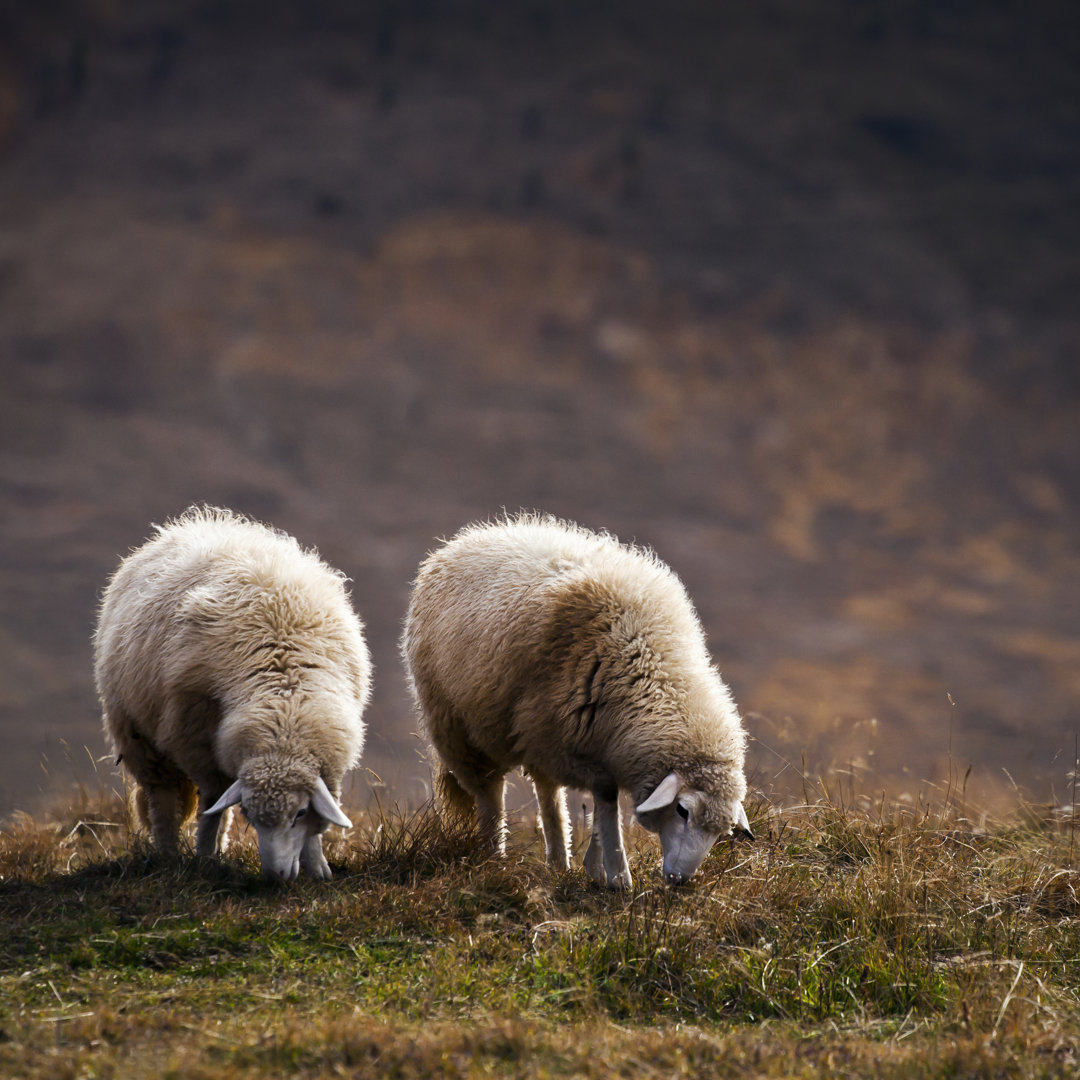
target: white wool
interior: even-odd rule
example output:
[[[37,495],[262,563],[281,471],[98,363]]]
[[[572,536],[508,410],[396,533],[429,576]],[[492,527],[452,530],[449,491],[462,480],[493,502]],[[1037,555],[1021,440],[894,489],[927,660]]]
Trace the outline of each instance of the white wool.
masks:
[[[94,641],[95,673],[106,732],[141,789],[140,799],[158,847],[173,852],[192,785],[199,791],[200,810],[205,812],[240,778],[245,784],[244,810],[256,825],[261,821],[279,829],[305,806],[320,779],[336,802],[344,773],[358,761],[364,738],[363,710],[370,694],[371,666],[361,623],[351,605],[343,576],[286,534],[222,509],[191,508],[123,560],[104,592]],[[209,855],[218,849],[220,820],[200,820],[198,851]],[[307,850],[323,877],[329,873],[314,837]]]

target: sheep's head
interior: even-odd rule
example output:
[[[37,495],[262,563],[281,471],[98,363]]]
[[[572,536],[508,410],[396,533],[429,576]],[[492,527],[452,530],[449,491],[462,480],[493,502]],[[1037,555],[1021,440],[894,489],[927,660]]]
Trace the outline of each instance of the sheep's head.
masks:
[[[719,837],[738,833],[753,838],[741,800],[710,793],[672,771],[660,783],[635,809],[637,820],[643,827],[659,835],[663,853],[663,875],[668,884],[681,884],[692,876]]]
[[[330,823],[349,829],[351,823],[321,777],[313,769],[309,775],[266,758],[247,763],[241,770],[239,777],[205,814],[209,815],[221,813],[229,806],[240,804],[245,815],[256,830],[263,874],[269,880],[292,881],[298,876],[302,865],[316,876],[330,876],[321,853],[321,841],[314,840]],[[306,847],[310,842],[320,845],[317,853]]]

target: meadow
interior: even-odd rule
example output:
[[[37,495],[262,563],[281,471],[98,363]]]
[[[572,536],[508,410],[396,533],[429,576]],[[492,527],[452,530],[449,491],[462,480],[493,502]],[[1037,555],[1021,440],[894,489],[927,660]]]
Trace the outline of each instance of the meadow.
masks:
[[[979,820],[952,791],[904,808],[817,788],[798,806],[779,808],[759,799],[748,806],[757,840],[718,844],[690,885],[673,890],[660,883],[656,841],[635,828],[629,833],[635,888],[625,895],[600,891],[577,869],[553,876],[542,863],[542,843],[527,815],[517,817],[506,863],[479,857],[470,832],[446,827],[431,807],[354,812],[355,829],[328,842],[333,881],[274,887],[261,881],[252,829],[234,822],[229,859],[164,863],[133,833],[121,795],[76,793],[60,812],[12,818],[0,831],[0,1076],[26,1078],[200,1078],[389,1076],[721,1076],[1041,1077],[1075,1075],[1080,1065],[1080,880],[1073,817],[1019,803],[1014,814],[996,821]]]

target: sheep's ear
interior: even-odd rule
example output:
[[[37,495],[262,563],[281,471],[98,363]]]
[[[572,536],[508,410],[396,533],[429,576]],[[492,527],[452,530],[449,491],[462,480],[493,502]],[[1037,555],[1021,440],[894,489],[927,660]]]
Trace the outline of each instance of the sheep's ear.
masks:
[[[316,812],[330,823],[345,828],[351,828],[352,824],[342,811],[339,804],[327,787],[321,776],[317,778],[315,788],[311,796],[311,803]]]
[[[665,777],[651,794],[639,805],[635,809],[636,814],[640,814],[664,808],[674,802],[681,788],[681,780],[677,773],[671,772]]]
[[[212,807],[205,811],[203,816],[210,816],[219,814],[229,807],[241,803],[242,795],[241,782],[238,780],[231,785]]]
[[[754,838],[742,803],[736,803],[734,809],[735,814],[732,833],[740,833],[752,841]]]

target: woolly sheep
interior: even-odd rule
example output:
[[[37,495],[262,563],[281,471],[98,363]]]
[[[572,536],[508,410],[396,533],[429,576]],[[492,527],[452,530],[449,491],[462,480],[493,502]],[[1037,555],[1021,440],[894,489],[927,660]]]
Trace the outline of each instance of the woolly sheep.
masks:
[[[618,791],[631,793],[640,825],[660,835],[665,880],[675,885],[691,877],[719,835],[750,831],[743,807],[745,737],[732,697],[710,661],[698,618],[678,577],[654,555],[555,518],[526,514],[467,527],[422,562],[413,590],[401,644],[414,697],[434,750],[435,788],[441,804],[451,812],[470,814],[474,804],[482,837],[501,854],[505,850],[504,774],[521,765],[535,787],[549,865],[569,868],[569,828],[563,786],[592,791],[595,823],[583,863],[591,878],[614,889],[632,886],[619,820]]]
[[[322,849],[322,833],[330,824],[351,827],[338,802],[343,775],[359,759],[364,735],[362,713],[370,692],[371,667],[361,624],[350,604],[343,576],[290,536],[225,510],[193,507],[156,531],[156,535],[123,560],[104,592],[94,641],[95,675],[107,735],[137,783],[136,809],[159,851],[176,855],[180,826],[193,810],[197,788],[199,811],[196,850],[200,856],[214,856],[222,846],[231,807],[238,803],[256,830],[263,873],[269,879],[293,880],[302,868],[317,879],[332,876]]]

